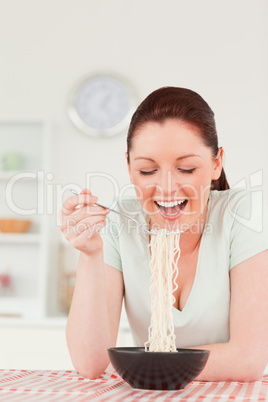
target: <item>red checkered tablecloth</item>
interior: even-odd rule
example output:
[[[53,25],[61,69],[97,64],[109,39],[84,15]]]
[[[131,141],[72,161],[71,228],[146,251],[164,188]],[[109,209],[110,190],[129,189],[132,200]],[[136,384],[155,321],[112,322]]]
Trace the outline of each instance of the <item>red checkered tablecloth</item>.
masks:
[[[187,387],[182,390],[174,391],[154,391],[133,389],[114,372],[106,372],[99,378],[95,380],[86,379],[82,377],[75,371],[60,371],[0,370],[0,401],[16,402],[23,401],[27,402],[34,401],[45,401],[49,402],[58,401],[73,401],[77,402],[88,401],[114,401],[118,402],[125,401],[203,401],[207,402],[214,401],[268,401],[268,375],[265,375],[260,381],[252,382],[205,382],[193,381]]]

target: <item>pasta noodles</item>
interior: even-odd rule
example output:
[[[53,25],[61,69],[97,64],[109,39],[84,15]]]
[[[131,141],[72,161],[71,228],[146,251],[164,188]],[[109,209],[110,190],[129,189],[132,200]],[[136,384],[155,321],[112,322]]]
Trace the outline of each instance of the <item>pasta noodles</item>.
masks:
[[[176,280],[178,276],[178,262],[180,255],[180,248],[179,246],[180,234],[173,234],[165,229],[161,229],[157,231],[153,230],[157,235],[151,237],[151,243],[147,246],[151,248],[151,258],[150,262],[151,276],[151,284],[150,288],[152,312],[150,325],[148,331],[148,341],[144,343],[145,351],[154,352],[176,352],[175,336],[174,329],[172,311],[172,307],[175,301],[173,293],[178,287]],[[176,252],[178,254],[175,260]]]

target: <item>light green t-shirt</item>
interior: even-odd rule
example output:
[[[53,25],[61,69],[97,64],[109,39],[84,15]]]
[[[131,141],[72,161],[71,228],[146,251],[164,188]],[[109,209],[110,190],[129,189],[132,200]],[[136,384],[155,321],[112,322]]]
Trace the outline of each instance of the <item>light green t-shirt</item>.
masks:
[[[229,272],[233,267],[256,254],[268,249],[268,238],[266,221],[263,217],[262,198],[256,193],[241,189],[232,189],[224,191],[211,191],[209,196],[206,223],[201,240],[195,278],[192,288],[185,306],[182,311],[172,307],[177,347],[188,347],[216,343],[227,342],[229,338],[230,284]],[[104,244],[104,262],[122,272],[124,280],[125,290],[124,298],[126,311],[133,337],[136,346],[142,346],[147,341],[151,315],[150,286],[150,271],[149,267],[150,255],[148,246],[150,237],[134,223],[126,218],[112,212],[107,216],[107,225],[100,231]],[[149,222],[149,218],[136,197],[117,199],[115,209],[127,213],[139,221],[146,229]]]

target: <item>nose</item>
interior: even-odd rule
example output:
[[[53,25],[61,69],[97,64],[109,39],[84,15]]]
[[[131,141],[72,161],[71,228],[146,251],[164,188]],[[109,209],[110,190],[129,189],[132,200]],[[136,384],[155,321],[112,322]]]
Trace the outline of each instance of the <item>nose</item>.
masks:
[[[180,185],[177,181],[177,177],[175,177],[175,174],[171,173],[173,172],[169,170],[167,171],[163,171],[160,176],[158,182],[156,186],[157,187],[157,191],[161,196],[166,197],[172,197],[177,192],[180,187]]]

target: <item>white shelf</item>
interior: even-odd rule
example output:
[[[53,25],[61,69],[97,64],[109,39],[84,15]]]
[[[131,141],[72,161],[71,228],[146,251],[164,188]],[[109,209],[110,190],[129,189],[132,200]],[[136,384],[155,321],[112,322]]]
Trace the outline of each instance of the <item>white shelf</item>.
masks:
[[[40,235],[41,234],[32,234],[26,233],[28,234],[6,233],[0,233],[0,244],[3,243],[20,243],[25,244],[25,243],[37,244],[41,242],[42,238]]]
[[[17,316],[33,318],[38,317],[38,298],[8,297],[2,296],[4,297],[0,297],[0,316],[7,318],[8,315],[13,316]]]
[[[36,301],[36,298],[16,297],[0,296],[0,305],[1,307],[6,304],[14,306],[14,305],[18,305],[22,303],[23,304],[27,304],[32,303]]]

